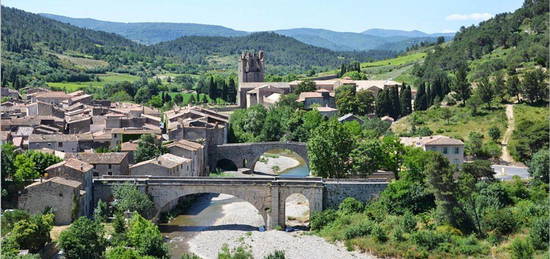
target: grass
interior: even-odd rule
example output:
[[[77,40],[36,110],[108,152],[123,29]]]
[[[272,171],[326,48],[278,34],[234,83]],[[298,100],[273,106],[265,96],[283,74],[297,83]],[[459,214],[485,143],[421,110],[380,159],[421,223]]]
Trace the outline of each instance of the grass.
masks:
[[[106,84],[127,81],[133,82],[138,80],[140,77],[128,74],[112,73],[108,73],[106,74],[100,74],[96,75],[100,78],[100,81],[80,82],[49,82],[46,84],[50,87],[60,88],[62,91],[71,92],[79,90],[85,88],[90,87],[94,87],[98,88],[102,87]]]
[[[501,131],[503,135],[507,126],[507,120],[504,107],[500,106],[491,110],[482,109],[477,116],[472,116],[469,109],[465,107],[454,106],[446,108],[451,110],[452,116],[448,124],[441,116],[441,108],[432,108],[426,111],[418,111],[414,112],[418,117],[421,123],[416,127],[427,127],[435,133],[464,140],[468,138],[469,133],[474,131],[482,133],[485,141],[489,141],[488,129],[493,126],[497,126]],[[399,120],[391,126],[392,131],[396,133],[404,133],[410,131],[411,127],[411,114]]]
[[[516,104],[518,105],[514,105],[514,113],[515,123],[517,124],[522,121],[526,120],[527,121],[547,121],[550,116],[550,112],[546,106],[532,106],[524,104]]]
[[[109,65],[109,63],[105,61],[82,57],[69,56],[61,54],[55,54],[59,59],[68,61],[78,67],[83,68],[92,68],[105,66]]]

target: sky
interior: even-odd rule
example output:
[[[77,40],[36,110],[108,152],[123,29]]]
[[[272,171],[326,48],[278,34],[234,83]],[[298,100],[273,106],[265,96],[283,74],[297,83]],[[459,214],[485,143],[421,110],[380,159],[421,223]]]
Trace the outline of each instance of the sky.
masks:
[[[78,18],[92,18],[101,20],[121,22],[170,22],[212,24],[247,31],[259,31],[294,28],[320,28],[338,31],[359,32],[372,28],[411,30],[420,30],[428,33],[457,31],[460,27],[479,23],[499,13],[513,11],[521,7],[523,0],[335,0],[189,0],[4,0],[2,4],[35,13],[48,13]]]

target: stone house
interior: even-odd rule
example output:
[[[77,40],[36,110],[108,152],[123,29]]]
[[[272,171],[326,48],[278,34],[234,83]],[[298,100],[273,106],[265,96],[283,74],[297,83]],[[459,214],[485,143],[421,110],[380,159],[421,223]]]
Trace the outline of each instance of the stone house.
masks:
[[[131,175],[141,175],[164,176],[191,176],[192,171],[191,164],[191,159],[180,157],[169,153],[160,156],[154,159],[149,160],[145,161],[135,164],[130,167],[130,171]]]
[[[66,117],[66,119],[65,132],[69,134],[73,134],[89,132],[90,131],[90,127],[92,120],[92,118],[88,116],[74,116],[70,117]]]
[[[137,140],[135,141],[131,141],[122,143],[121,146],[120,151],[128,153],[128,158],[130,163],[134,163],[135,160],[134,159],[135,154],[134,154],[137,149],[138,145],[138,141]]]
[[[90,164],[79,160],[74,158],[70,158],[63,161],[50,166],[44,170],[47,172],[46,178],[62,177],[69,180],[77,181],[81,183],[83,189],[90,187],[91,189],[92,181],[92,174],[93,166]]]
[[[35,102],[39,101],[52,104],[60,104],[64,102],[69,100],[72,96],[61,91],[48,91],[44,92],[38,92],[31,95],[31,102]]]
[[[41,182],[36,182],[25,187],[18,199],[18,208],[26,211],[32,214],[42,213],[46,208],[51,208],[55,215],[55,224],[60,225],[65,225],[69,224],[78,217],[84,215],[89,215],[89,210],[90,206],[86,206],[86,204],[91,204],[91,194],[81,189],[81,183],[78,181],[71,180],[60,177],[54,177]]]
[[[353,121],[357,121],[362,124],[364,121],[362,119],[355,115],[351,113],[348,113],[338,118],[338,121],[342,123],[345,122]]]
[[[401,137],[400,142],[405,145],[417,147],[421,148],[426,151],[434,151],[442,153],[448,159],[451,164],[460,165],[464,164],[464,143],[460,140],[440,135],[435,136],[419,137]]]
[[[92,171],[94,176],[111,175],[129,175],[129,165],[128,154],[124,152],[93,153],[85,152],[79,152],[81,153],[66,154],[66,158],[74,158],[92,165],[93,167]]]
[[[169,144],[165,146],[169,149],[169,153],[177,156],[191,159],[191,168],[192,168],[190,176],[208,176],[205,160],[207,159],[206,156],[205,148],[202,144],[182,139]]]
[[[55,134],[50,135],[44,134],[33,134],[29,136],[29,149],[38,149],[47,148],[68,153],[73,153],[79,151],[79,145],[77,135]]]
[[[321,89],[314,92],[303,92],[301,93],[296,101],[304,104],[304,108],[308,109],[312,107],[312,105],[317,105],[323,107],[328,107],[335,108],[336,106],[335,101],[334,94],[329,92],[330,91],[323,89]]]

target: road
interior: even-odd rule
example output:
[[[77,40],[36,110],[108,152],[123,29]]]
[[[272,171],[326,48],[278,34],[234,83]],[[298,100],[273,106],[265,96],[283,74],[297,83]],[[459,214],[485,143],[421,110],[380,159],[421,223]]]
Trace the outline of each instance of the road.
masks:
[[[506,114],[508,122],[507,124],[508,126],[503,137],[502,146],[502,151],[501,160],[509,164],[517,164],[514,160],[512,156],[510,154],[508,148],[508,143],[514,130],[515,122],[514,118],[513,105],[511,104],[507,104],[506,107]]]

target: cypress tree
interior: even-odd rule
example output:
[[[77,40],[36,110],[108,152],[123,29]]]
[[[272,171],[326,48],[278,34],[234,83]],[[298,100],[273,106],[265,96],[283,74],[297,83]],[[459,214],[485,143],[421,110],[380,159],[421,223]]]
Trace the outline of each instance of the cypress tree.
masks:
[[[400,105],[401,111],[400,109],[401,116],[405,116],[411,113],[412,110],[411,105],[411,99],[412,99],[410,86],[403,84],[401,88],[400,95]]]
[[[391,101],[390,102],[391,106],[390,115],[392,118],[397,119],[400,115],[401,108],[400,107],[400,103],[398,91],[398,87],[396,86],[392,86],[394,87],[389,88],[390,96]]]
[[[227,94],[228,98],[228,102],[233,103],[237,102],[236,101],[236,97],[237,91],[235,83],[235,80],[232,78],[230,78],[228,84],[228,89]]]
[[[414,108],[415,111],[422,110],[426,110],[428,106],[425,85],[424,83],[421,83],[419,86],[415,101]]]

